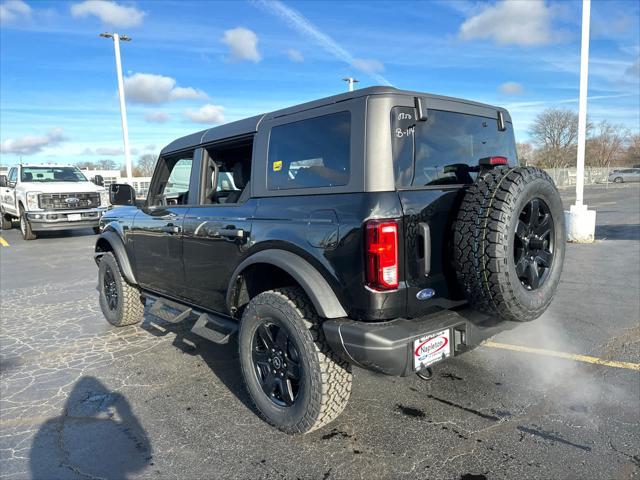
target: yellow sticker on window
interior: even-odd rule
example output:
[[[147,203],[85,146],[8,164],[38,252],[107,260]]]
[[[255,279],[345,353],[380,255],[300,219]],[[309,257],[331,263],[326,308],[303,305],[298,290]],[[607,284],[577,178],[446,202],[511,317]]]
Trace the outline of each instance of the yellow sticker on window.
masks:
[[[273,171],[276,172],[281,171],[282,169],[282,164],[283,162],[278,160],[273,162]]]

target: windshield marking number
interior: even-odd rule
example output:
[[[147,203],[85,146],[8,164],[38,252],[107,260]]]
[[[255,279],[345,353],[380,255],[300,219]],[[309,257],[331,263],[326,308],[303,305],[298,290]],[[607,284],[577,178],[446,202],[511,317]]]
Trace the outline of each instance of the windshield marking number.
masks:
[[[408,137],[413,135],[415,130],[415,126],[411,126],[404,130],[400,128],[396,128],[395,132],[395,136],[398,138]]]

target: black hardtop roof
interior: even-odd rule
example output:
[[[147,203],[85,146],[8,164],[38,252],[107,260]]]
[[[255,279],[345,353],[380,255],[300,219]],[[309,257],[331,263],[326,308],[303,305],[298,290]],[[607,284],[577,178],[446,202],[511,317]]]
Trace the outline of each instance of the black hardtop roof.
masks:
[[[222,139],[245,136],[257,132],[261,120],[280,117],[323,106],[372,95],[399,95],[418,96],[426,99],[430,98],[494,109],[506,112],[503,108],[463,99],[420,92],[399,89],[387,86],[373,86],[307,102],[271,112],[232,122],[201,131],[176,139],[164,148],[161,154],[192,148],[199,145],[213,143]]]

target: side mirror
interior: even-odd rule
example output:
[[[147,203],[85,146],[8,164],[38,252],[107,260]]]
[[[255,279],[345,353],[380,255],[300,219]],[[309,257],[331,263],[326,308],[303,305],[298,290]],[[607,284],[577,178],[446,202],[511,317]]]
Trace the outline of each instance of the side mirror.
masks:
[[[0,175],[0,187],[7,187],[7,176],[5,175]]]
[[[135,190],[130,185],[126,184],[111,184],[109,187],[109,197],[111,205],[116,205],[131,206],[135,205],[135,201],[136,197]]]
[[[92,180],[93,183],[98,186],[104,186],[104,178],[100,175],[96,175]]]

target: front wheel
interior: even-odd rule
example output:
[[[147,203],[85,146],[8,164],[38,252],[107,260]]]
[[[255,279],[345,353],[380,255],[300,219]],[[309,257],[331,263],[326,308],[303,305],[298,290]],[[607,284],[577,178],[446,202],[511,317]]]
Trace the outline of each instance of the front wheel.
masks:
[[[614,183],[623,183],[623,181],[622,177],[618,177],[614,178]]]
[[[144,303],[137,288],[128,284],[122,275],[116,260],[112,253],[105,253],[100,260],[98,276],[99,284],[99,300],[101,309],[106,319],[113,325],[118,327],[135,324],[141,321],[144,316]]]
[[[336,418],[345,408],[351,392],[352,376],[350,365],[338,359],[325,342],[318,316],[304,292],[297,288],[282,288],[261,293],[250,301],[243,315],[239,335],[239,354],[243,376],[250,395],[255,405],[266,421],[284,432],[292,434],[308,433],[327,424]]]
[[[20,229],[24,240],[32,240],[36,239],[36,234],[32,231],[30,222],[27,218],[27,214],[21,206],[20,211]]]

